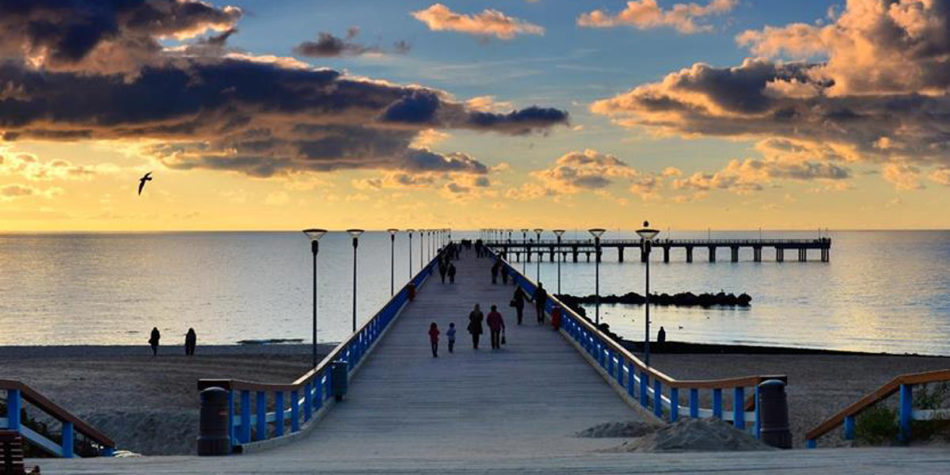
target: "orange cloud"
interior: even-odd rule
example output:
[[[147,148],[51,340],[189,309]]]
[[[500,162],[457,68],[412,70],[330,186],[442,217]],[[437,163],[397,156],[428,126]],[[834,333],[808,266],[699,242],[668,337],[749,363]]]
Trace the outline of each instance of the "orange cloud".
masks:
[[[577,20],[577,25],[585,27],[604,28],[622,26],[631,26],[642,30],[663,27],[671,27],[681,33],[690,34],[711,31],[712,26],[704,24],[697,24],[696,20],[715,15],[719,15],[729,12],[738,4],[738,0],[713,0],[704,6],[696,3],[682,4],[675,4],[670,10],[664,10],[657,4],[656,0],[634,0],[627,2],[625,9],[615,15],[611,15],[601,10],[595,10],[581,15]]]
[[[544,35],[545,31],[543,27],[515,18],[508,16],[497,10],[487,9],[477,14],[462,14],[454,12],[442,4],[436,3],[426,9],[412,12],[412,16],[426,25],[432,31],[454,31],[483,37],[494,36],[500,39],[509,40],[520,34]]]

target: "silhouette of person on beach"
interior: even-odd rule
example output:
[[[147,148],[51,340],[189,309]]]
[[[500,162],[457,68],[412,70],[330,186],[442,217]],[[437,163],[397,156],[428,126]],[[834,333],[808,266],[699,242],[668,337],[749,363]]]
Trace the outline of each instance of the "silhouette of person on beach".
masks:
[[[438,348],[439,330],[436,322],[432,322],[429,329],[428,333],[430,340],[433,359],[438,357]]]
[[[517,324],[521,326],[523,319],[523,312],[525,304],[525,300],[527,297],[522,288],[519,285],[514,292],[512,299],[511,304],[516,310],[517,320]]]
[[[477,351],[480,337],[483,332],[483,328],[482,324],[484,316],[480,309],[479,305],[475,304],[473,311],[469,315],[469,323],[467,329],[472,336],[473,348]]]
[[[492,349],[501,349],[501,334],[505,328],[504,320],[501,314],[497,310],[497,306],[492,304],[491,311],[487,317],[487,324],[490,330],[491,343]]]
[[[150,337],[148,342],[153,352],[153,357],[157,356],[157,352],[161,336],[159,331],[156,326],[151,330]]]
[[[663,326],[661,326],[658,332],[657,337],[657,344],[661,344],[665,343],[666,339],[666,332]]]
[[[539,282],[537,287],[533,295],[532,300],[534,301],[537,313],[537,321],[539,325],[543,325],[545,316],[545,306],[547,298],[547,291],[543,288],[543,284]]]
[[[188,332],[186,333],[185,340],[185,352],[186,356],[193,356],[195,351],[197,338],[195,330],[193,328],[189,328]]]

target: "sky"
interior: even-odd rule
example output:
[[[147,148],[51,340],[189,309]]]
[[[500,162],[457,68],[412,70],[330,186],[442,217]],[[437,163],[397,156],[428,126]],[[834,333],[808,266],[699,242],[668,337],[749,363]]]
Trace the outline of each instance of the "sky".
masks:
[[[889,229],[950,227],[950,213],[942,212],[950,195],[950,0],[871,0],[782,2],[769,0],[667,0],[329,1],[0,1],[0,232],[67,231],[276,230],[320,228],[634,228],[646,218],[662,229]],[[138,196],[139,178],[148,171],[153,178]]]

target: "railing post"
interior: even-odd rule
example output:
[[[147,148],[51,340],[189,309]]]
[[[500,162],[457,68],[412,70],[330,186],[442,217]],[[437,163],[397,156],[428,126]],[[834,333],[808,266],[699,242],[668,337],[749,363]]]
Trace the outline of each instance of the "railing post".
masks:
[[[855,420],[855,415],[849,415],[844,418],[844,440],[854,440]]]
[[[305,386],[304,393],[304,421],[306,422],[310,420],[312,416],[312,407],[311,403],[312,393],[312,382],[308,382]]]
[[[722,407],[722,389],[717,388],[713,390],[713,417],[717,418],[722,420],[723,416]]]
[[[815,439],[810,439],[806,440],[806,448],[810,449],[814,449],[817,448],[817,443]]]
[[[761,411],[760,402],[759,383],[755,387],[755,407],[755,437],[761,439]]]
[[[21,421],[22,399],[20,390],[14,389],[7,389],[7,411],[8,429],[15,431],[19,431]]]
[[[275,426],[274,433],[275,437],[279,437],[283,435],[284,431],[284,391],[277,391],[275,394]]]
[[[629,363],[626,365],[627,369],[627,390],[630,397],[634,399],[637,397],[635,387],[635,375],[636,367]]]
[[[691,388],[689,395],[689,414],[691,418],[699,418],[699,390],[696,388]]]
[[[654,415],[661,419],[662,419],[662,384],[659,378],[654,378],[653,387],[654,392],[653,396],[653,400],[654,410],[653,408]]]
[[[744,392],[744,387],[735,387],[733,390],[733,423],[734,427],[743,430],[745,429]]]
[[[291,432],[297,432],[300,430],[299,413],[299,395],[297,389],[290,392],[291,396]]]
[[[230,445],[233,446],[237,445],[237,436],[236,436],[234,420],[235,416],[234,392],[232,389],[228,389],[227,394],[228,416],[227,420],[228,428],[228,434],[230,441]]]
[[[612,376],[614,368],[614,354],[613,350],[608,348],[606,351],[607,365],[607,374]]]
[[[616,370],[617,368],[616,379],[618,385],[623,386],[623,377],[624,373],[623,371],[624,365],[624,361],[620,354],[618,353]]]
[[[643,369],[640,374],[640,400],[641,406],[645,408],[648,407],[649,402],[648,399],[648,392],[649,378],[648,373]]]
[[[267,402],[266,391],[256,391],[256,430],[254,436],[254,440],[258,441],[267,439]]]
[[[62,422],[62,458],[73,458],[74,450],[74,426],[72,422]]]
[[[251,405],[250,390],[241,390],[241,424],[239,434],[239,439],[240,443],[246,443],[250,442],[251,436]]]
[[[909,442],[911,434],[911,418],[913,398],[912,395],[912,385],[908,384],[901,384],[899,398],[899,424],[900,428],[899,439],[903,444]]]
[[[670,422],[676,422],[678,418],[679,414],[679,390],[675,387],[670,387]]]
[[[314,409],[318,411],[322,408],[324,397],[324,390],[323,379],[322,375],[321,375],[314,378],[314,386],[315,384],[313,400]]]

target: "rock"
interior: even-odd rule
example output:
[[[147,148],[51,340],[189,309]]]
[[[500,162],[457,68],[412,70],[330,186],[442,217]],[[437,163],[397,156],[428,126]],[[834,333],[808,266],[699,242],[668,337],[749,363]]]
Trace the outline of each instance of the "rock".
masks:
[[[577,433],[576,437],[599,438],[621,438],[640,437],[654,432],[662,426],[636,421],[629,421],[627,422],[611,422],[597,425]]]
[[[748,433],[736,429],[727,423],[716,419],[684,419],[653,432],[623,444],[614,450],[620,452],[643,452],[740,451],[777,450],[765,444]]]

